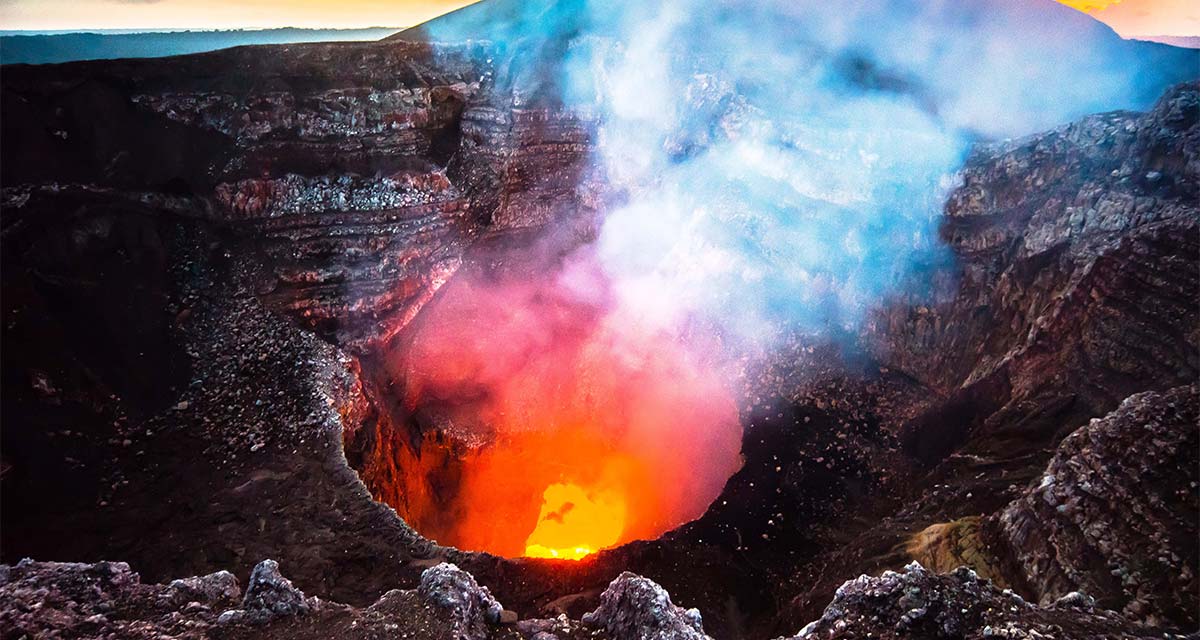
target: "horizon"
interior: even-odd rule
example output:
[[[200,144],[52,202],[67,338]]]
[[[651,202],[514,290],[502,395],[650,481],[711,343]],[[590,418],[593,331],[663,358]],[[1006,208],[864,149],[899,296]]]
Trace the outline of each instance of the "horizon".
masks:
[[[405,29],[473,3],[477,0],[350,0],[334,3],[323,0],[113,0],[2,0],[0,4],[0,22],[7,27],[6,32],[56,32],[60,34],[104,31],[151,32],[262,30],[290,28],[320,30],[357,30],[375,28]],[[345,15],[365,16],[353,21],[343,19]]]
[[[0,21],[11,28],[0,30],[0,35],[63,35],[75,33],[109,34],[276,30],[282,29],[327,30],[406,29],[471,4],[478,0],[345,0],[334,5],[326,0],[155,0],[6,0],[0,3]],[[1107,25],[1124,38],[1161,37],[1200,37],[1200,4],[1185,0],[1055,0],[1088,15]],[[346,14],[370,16],[355,22],[338,22]]]
[[[303,27],[284,25],[273,27],[227,27],[215,28],[193,27],[151,27],[142,29],[136,28],[93,28],[71,29],[0,29],[0,36],[77,35],[87,34],[104,35],[134,35],[143,34],[248,32],[288,30],[311,31],[361,31],[384,30],[402,30],[411,27],[390,25],[374,25],[359,27]]]

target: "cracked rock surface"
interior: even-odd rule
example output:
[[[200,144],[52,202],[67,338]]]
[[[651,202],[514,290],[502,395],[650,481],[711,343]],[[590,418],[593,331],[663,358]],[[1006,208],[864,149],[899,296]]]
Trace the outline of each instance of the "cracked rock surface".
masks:
[[[1148,392],[1128,397],[1113,413],[1092,421],[1063,440],[1040,480],[990,522],[1014,556],[1021,576],[1044,605],[1076,592],[1084,592],[1104,608],[1122,611],[1132,618],[1152,624],[1195,628],[1197,621],[1194,595],[1200,587],[1196,572],[1200,557],[1194,543],[1200,535],[1197,454],[1200,449],[1200,386],[1190,385],[1161,393]]]
[[[1043,606],[1034,605],[1008,590],[1000,590],[968,569],[961,568],[947,574],[934,574],[914,562],[899,572],[887,571],[877,577],[861,576],[842,585],[820,619],[808,624],[794,637],[798,640],[860,638],[869,637],[884,640],[906,638],[989,638],[1082,640],[1093,638],[1183,638],[1156,628],[1133,626],[1119,614],[1094,607],[1090,600],[1078,594]]]
[[[249,584],[240,609],[223,612],[218,619],[219,624],[228,624],[238,620],[254,625],[265,624],[275,619],[306,614],[311,608],[303,592],[293,586],[291,582],[280,573],[278,565],[274,560],[267,559],[256,565],[250,576]]]

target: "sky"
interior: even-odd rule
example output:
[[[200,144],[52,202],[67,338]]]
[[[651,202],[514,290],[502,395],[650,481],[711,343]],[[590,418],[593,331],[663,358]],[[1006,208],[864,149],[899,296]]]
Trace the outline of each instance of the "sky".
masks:
[[[325,28],[350,28],[374,26],[407,27],[467,4],[472,0],[0,0],[0,30],[59,30],[188,28],[194,29],[296,27]],[[1059,0],[1105,22],[1125,37],[1145,35],[1200,36],[1200,0]]]
[[[414,25],[467,4],[473,0],[0,0],[0,30],[53,30],[178,28],[213,29],[293,27],[320,28],[356,28],[376,26],[405,27]]]
[[[1063,3],[1083,11],[1106,23],[1124,37],[1143,35],[1178,36],[1200,36],[1200,0],[1059,0]]]

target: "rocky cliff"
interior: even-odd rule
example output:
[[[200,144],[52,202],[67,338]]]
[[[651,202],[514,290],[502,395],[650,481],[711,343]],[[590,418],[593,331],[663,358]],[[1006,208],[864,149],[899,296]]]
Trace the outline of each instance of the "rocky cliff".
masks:
[[[1129,397],[1113,413],[1089,423],[1064,439],[1038,482],[987,523],[1004,542],[1024,581],[1044,604],[1078,591],[1089,594],[1101,606],[1153,624],[1177,624],[1186,629],[1197,626],[1194,603],[1188,594],[1196,593],[1196,547],[1190,543],[1197,538],[1197,473],[1194,455],[1200,445],[1200,390],[1194,385],[1162,393],[1146,392]]]

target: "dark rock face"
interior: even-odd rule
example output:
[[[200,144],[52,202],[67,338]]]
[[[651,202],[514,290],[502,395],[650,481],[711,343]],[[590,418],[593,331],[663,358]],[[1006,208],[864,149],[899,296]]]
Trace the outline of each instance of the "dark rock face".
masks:
[[[625,571],[612,582],[600,597],[600,607],[583,617],[584,623],[603,628],[616,640],[704,640],[708,638],[703,629],[701,614],[696,608],[686,610],[673,604],[668,593],[654,581]]]
[[[782,632],[817,615],[848,570],[873,574],[917,557],[947,571],[956,563],[970,563],[1036,601],[1042,592],[1024,582],[1023,571],[1004,568],[1014,557],[983,517],[1000,511],[1022,496],[1025,483],[1038,483],[1060,439],[1115,408],[1128,396],[1148,390],[1163,392],[1195,381],[1198,358],[1196,262],[1200,259],[1196,227],[1197,84],[1172,87],[1149,113],[1104,113],[1031,138],[978,147],[966,164],[963,185],[950,196],[941,233],[954,248],[960,265],[957,277],[947,281],[940,301],[916,305],[897,302],[878,315],[865,340],[886,366],[909,374],[930,391],[931,402],[908,404],[913,413],[894,424],[901,449],[930,471],[923,477],[907,474],[900,504],[879,510],[880,524],[859,528],[824,557],[800,571],[796,598],[784,612]],[[1165,510],[1187,514],[1188,500],[1177,495]],[[1182,558],[1196,551],[1193,543],[1182,544],[1173,552]],[[1102,554],[1080,561],[1105,566]],[[1146,533],[1118,533],[1139,541]],[[1074,589],[1064,583],[1054,597]],[[1164,486],[1187,486],[1183,479]]]
[[[471,218],[516,226],[545,222],[544,210],[569,207],[586,130],[571,119],[534,110],[514,110],[510,100],[497,99],[486,51],[478,47],[438,47],[399,42],[386,45],[319,45],[277,49],[277,54],[225,51],[194,56],[181,63],[150,60],[68,65],[44,70],[15,68],[6,75],[6,184],[81,183],[139,192],[169,190],[185,208],[185,215],[237,227],[237,235],[254,246],[266,269],[253,287],[268,303],[356,350],[394,335],[458,266],[463,248],[476,233]],[[109,101],[116,115],[102,126],[89,115]],[[241,70],[235,75],[220,71],[232,65]],[[83,82],[88,91],[64,89]]]
[[[1156,625],[1196,626],[1197,556],[1198,516],[1200,509],[1196,453],[1200,448],[1200,388],[1193,385],[1162,393],[1150,392],[1130,396],[1116,411],[1083,427],[1064,439],[1037,485],[996,515],[992,523],[1015,557],[1023,578],[1044,605],[1077,591],[1087,594],[1104,608],[1121,611],[1133,619]]]
[[[942,234],[962,262],[961,277],[948,285],[953,297],[932,306],[894,306],[879,319],[876,348],[882,359],[952,398],[941,414],[949,417],[955,404],[972,406],[954,417],[965,427],[986,424],[988,429],[1005,430],[1034,404],[1084,416],[1102,415],[1131,394],[1150,388],[1164,390],[1200,376],[1194,310],[1199,303],[1192,264],[1198,252],[1196,203],[1198,178],[1197,84],[1176,86],[1147,114],[1114,113],[1090,117],[1046,134],[977,149],[964,170],[963,185],[949,197]],[[908,443],[917,455],[935,460],[960,444],[967,435],[921,431],[919,423]]]
[[[997,589],[991,582],[979,579],[970,569],[960,568],[948,574],[933,574],[914,562],[899,573],[887,571],[878,577],[861,576],[842,585],[820,619],[809,624],[796,635],[796,639],[855,638],[870,637],[885,640],[896,638],[1057,638],[1079,640],[1102,637],[1159,638],[1164,635],[1160,630],[1132,625],[1120,615],[1097,608],[1084,596],[1076,594],[1041,607],[1031,604],[1010,591]]]
[[[223,613],[217,620],[222,624],[227,624],[236,620],[256,625],[267,623],[275,619],[306,614],[311,610],[303,592],[293,586],[291,582],[280,573],[278,565],[274,560],[267,559],[256,565],[250,576],[249,584],[240,610],[231,610]]]

